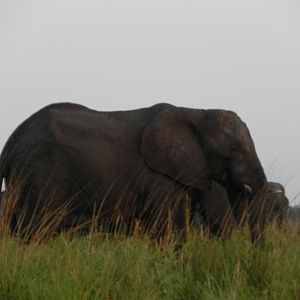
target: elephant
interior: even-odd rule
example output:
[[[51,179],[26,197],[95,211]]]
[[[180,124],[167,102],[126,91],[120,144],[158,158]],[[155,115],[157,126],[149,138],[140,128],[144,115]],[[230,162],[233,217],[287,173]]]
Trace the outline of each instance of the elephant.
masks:
[[[228,198],[227,189],[217,182],[213,181],[209,190],[203,195],[204,199],[200,207],[199,202],[195,201],[194,206],[195,206],[191,211],[192,216],[191,217],[194,223],[199,227],[201,226],[204,230],[209,232],[212,236],[228,236],[234,228],[241,226],[244,221],[243,219],[237,220],[234,215]],[[274,221],[281,225],[286,218],[289,205],[289,201],[286,196],[284,187],[280,183],[274,182],[268,182],[268,191],[267,198],[265,202],[266,208],[266,215],[267,223]],[[240,216],[246,218],[246,211]]]
[[[270,196],[268,200],[266,201],[268,210],[267,214],[269,218],[268,217],[269,222],[274,220],[281,224],[286,220],[289,204],[289,200],[286,195],[284,186],[283,185],[277,182],[269,182],[269,186]]]
[[[36,233],[41,223],[45,223],[54,230],[61,228],[68,228],[88,223],[93,219],[93,224],[115,229],[117,225],[132,228],[134,224],[140,224],[150,232],[157,236],[164,236],[170,227],[180,234],[186,232],[188,219],[186,211],[190,207],[189,196],[201,203],[205,193],[210,189],[213,180],[226,187],[231,208],[244,199],[240,195],[248,195],[253,208],[249,221],[252,242],[259,241],[264,229],[264,218],[260,217],[264,207],[263,195],[267,185],[267,179],[255,149],[254,143],[247,126],[235,112],[218,109],[196,109],[176,106],[166,103],[161,103],[148,107],[134,110],[103,112],[93,110],[79,104],[67,103],[55,103],[42,108],[27,119],[12,133],[5,145],[0,157],[0,185],[3,178],[8,188],[20,190],[14,213],[14,219],[19,221],[12,222],[12,228],[19,224],[18,231]],[[40,215],[47,216],[47,221],[43,220]]]

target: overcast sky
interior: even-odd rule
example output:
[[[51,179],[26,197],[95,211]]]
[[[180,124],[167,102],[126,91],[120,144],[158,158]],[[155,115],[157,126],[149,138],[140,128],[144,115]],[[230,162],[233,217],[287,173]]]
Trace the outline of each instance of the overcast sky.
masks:
[[[300,122],[300,0],[180,0],[35,0],[0,0],[0,149],[17,125],[38,109],[50,103],[67,101],[80,103],[98,110],[130,109],[151,105],[158,102],[167,102],[182,106],[200,108],[222,108],[236,111],[248,125],[269,180],[279,181],[285,185],[290,199],[295,198],[300,191],[300,162],[299,158],[300,140],[299,130]],[[299,197],[292,203],[300,203]]]

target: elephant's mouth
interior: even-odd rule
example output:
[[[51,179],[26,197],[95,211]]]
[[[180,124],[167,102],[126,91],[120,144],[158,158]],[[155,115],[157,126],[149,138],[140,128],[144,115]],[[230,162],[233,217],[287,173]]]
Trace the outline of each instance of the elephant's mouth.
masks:
[[[228,171],[224,171],[219,178],[218,182],[224,186],[231,187],[233,187],[232,181],[229,175]],[[253,189],[250,184],[246,183],[241,184],[235,185],[235,189],[240,191],[239,192],[239,193],[243,193],[244,192],[245,194],[252,195],[253,193]]]

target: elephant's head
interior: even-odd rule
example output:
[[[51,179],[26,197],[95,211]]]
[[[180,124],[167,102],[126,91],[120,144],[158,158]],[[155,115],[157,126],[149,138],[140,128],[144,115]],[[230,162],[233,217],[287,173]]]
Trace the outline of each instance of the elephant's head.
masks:
[[[212,180],[218,181],[228,188],[232,204],[237,200],[239,195],[246,190],[251,196],[255,208],[250,219],[251,234],[253,240],[258,239],[262,231],[262,226],[259,220],[260,201],[258,200],[260,192],[265,189],[267,182],[265,173],[257,156],[253,141],[246,125],[234,112],[222,110],[201,110],[171,107],[159,113],[144,131],[142,139],[141,152],[148,166],[158,172],[168,176],[192,189],[205,190],[209,189]]]
[[[278,221],[281,224],[286,217],[289,205],[289,201],[287,197],[286,196],[284,187],[279,183],[275,182],[269,182],[269,194],[268,198],[266,202],[269,210],[269,217],[271,221],[274,220]]]

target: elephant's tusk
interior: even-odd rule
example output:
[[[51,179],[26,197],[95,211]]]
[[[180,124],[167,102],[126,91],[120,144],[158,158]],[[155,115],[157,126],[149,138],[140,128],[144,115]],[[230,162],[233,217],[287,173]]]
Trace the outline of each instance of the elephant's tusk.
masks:
[[[274,194],[279,194],[284,192],[280,189],[274,189],[276,190],[271,190],[271,193]]]
[[[251,194],[253,193],[251,186],[247,184],[244,184],[243,186],[246,191]]]

